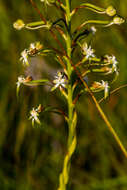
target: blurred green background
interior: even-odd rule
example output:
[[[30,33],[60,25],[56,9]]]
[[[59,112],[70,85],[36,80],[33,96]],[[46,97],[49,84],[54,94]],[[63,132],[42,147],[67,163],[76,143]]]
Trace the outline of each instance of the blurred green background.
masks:
[[[58,185],[58,180],[59,174],[62,168],[63,159],[66,152],[67,132],[67,126],[62,117],[52,114],[47,114],[42,117],[42,126],[39,128],[33,128],[30,121],[28,119],[31,108],[39,104],[48,105],[54,105],[66,110],[66,106],[65,102],[57,90],[52,95],[47,87],[39,87],[33,88],[25,87],[21,88],[19,102],[16,98],[16,85],[17,77],[25,73],[30,74],[37,79],[43,75],[53,78],[53,76],[60,67],[56,61],[51,57],[42,59],[40,58],[31,60],[31,65],[29,69],[24,69],[19,61],[20,52],[29,46],[30,42],[40,41],[46,46],[52,46],[57,47],[54,41],[47,32],[42,30],[34,31],[16,31],[13,27],[13,22],[20,18],[27,22],[41,20],[31,5],[29,1],[21,0],[1,0],[0,3],[0,90],[0,190],[42,190],[57,189]],[[94,105],[87,95],[81,97],[77,105],[78,115],[77,135],[78,143],[76,151],[72,159],[72,164],[68,189],[75,190],[127,190],[127,160],[124,156],[110,133],[100,117]],[[127,27],[126,23],[120,26],[113,26],[110,28],[98,28],[97,34],[93,40],[93,46],[96,50],[96,54],[99,56],[106,54],[115,54],[119,61],[120,71],[119,78],[112,87],[112,89],[127,83]],[[102,103],[102,107],[107,115],[113,126],[127,149],[127,89],[123,89],[112,96],[109,101]],[[102,7],[106,7],[111,4],[117,9],[119,14],[125,18],[127,17],[127,0],[95,0],[94,4]],[[105,19],[109,17],[99,16],[87,10],[81,10],[73,20],[73,27],[78,26],[84,19],[89,18]],[[46,18],[54,20],[59,16],[58,9],[49,7],[46,12],[39,0],[35,0],[41,11],[45,14]],[[81,1],[72,0],[73,7],[80,4]]]

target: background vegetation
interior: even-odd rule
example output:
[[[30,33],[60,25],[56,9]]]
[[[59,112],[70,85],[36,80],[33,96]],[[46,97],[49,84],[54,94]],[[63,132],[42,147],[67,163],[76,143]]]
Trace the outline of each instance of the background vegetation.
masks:
[[[19,62],[20,52],[30,45],[31,42],[40,41],[45,45],[50,46],[57,46],[47,31],[40,30],[36,31],[17,31],[13,29],[13,22],[19,18],[23,19],[26,22],[41,20],[38,15],[32,7],[29,1],[21,0],[23,1],[15,0],[11,1],[7,0],[1,0],[0,5],[0,95],[0,189],[5,190],[42,190],[57,189],[58,185],[58,177],[61,170],[64,156],[66,149],[67,127],[62,117],[52,114],[44,115],[42,119],[42,126],[39,128],[33,128],[28,120],[29,110],[40,103],[43,105],[54,105],[59,106],[66,111],[66,106],[64,100],[56,90],[52,95],[47,87],[42,87],[31,88],[27,87],[23,87],[20,92],[20,98],[18,102],[15,94],[17,77],[24,72],[31,75],[35,78],[39,78],[42,74],[53,77],[59,67],[58,63],[53,61],[52,57],[44,58],[32,59],[30,68],[23,71],[22,66]],[[72,160],[72,164],[70,182],[68,189],[79,190],[127,190],[127,160],[121,152],[115,141],[98,114],[96,108],[88,96],[82,96],[77,106],[79,119],[78,120],[77,135],[78,133],[78,146]],[[96,50],[98,56],[103,55],[108,53],[116,55],[119,61],[120,71],[120,77],[114,85],[113,89],[127,82],[127,27],[126,23],[120,26],[113,26],[110,28],[99,28],[95,37],[92,41],[92,45]],[[110,97],[109,101],[105,101],[102,106],[126,148],[127,146],[127,89],[123,89]],[[125,18],[127,17],[127,0],[97,0],[93,3],[99,6],[106,7],[111,4],[115,6],[119,13]],[[94,18],[101,19],[97,15],[87,10],[81,10],[78,15],[78,18],[74,18],[73,28],[74,28],[87,18]],[[36,0],[36,3],[45,14],[47,18],[51,18],[55,20],[56,16],[59,16],[57,9],[51,7],[46,12],[39,0]],[[72,0],[74,6],[78,5],[80,1]]]

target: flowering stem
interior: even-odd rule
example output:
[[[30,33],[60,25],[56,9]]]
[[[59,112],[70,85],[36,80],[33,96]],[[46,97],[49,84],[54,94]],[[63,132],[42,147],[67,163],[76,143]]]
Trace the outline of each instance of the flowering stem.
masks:
[[[70,4],[71,4],[69,0],[66,0],[66,15],[67,33],[66,43],[67,53],[67,57],[65,57],[65,58],[67,65],[68,84],[68,100],[67,98],[68,104],[68,141],[68,146],[66,155],[64,159],[63,169],[60,175],[59,182],[59,186],[58,190],[66,190],[66,186],[68,182],[69,178],[70,162],[72,155],[73,154],[76,147],[76,129],[75,131],[77,120],[77,115],[75,110],[74,110],[73,97],[73,91],[72,80],[71,82],[73,68],[71,64],[71,55],[72,50],[71,45],[72,47],[71,29],[71,11]]]

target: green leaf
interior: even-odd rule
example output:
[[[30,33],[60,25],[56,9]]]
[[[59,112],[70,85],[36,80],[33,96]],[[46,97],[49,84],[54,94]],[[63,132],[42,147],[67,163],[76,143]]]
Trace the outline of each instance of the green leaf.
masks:
[[[52,92],[58,87],[54,86],[51,88],[51,92]]]

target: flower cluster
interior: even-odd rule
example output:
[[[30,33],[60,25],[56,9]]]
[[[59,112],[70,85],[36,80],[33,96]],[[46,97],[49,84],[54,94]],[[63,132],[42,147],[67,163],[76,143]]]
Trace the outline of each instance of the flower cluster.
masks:
[[[108,15],[111,19],[105,20],[87,20],[76,28],[74,32],[72,30],[72,37],[68,38],[68,18],[65,5],[59,0],[39,0],[47,6],[54,5],[58,8],[64,13],[65,18],[62,17],[52,22],[44,17],[42,13],[41,17],[41,21],[34,22],[25,24],[21,19],[17,20],[13,25],[15,29],[20,30],[23,28],[30,30],[35,30],[44,28],[49,30],[58,44],[61,48],[61,50],[54,48],[44,48],[40,42],[35,42],[30,44],[28,48],[24,49],[21,53],[20,61],[26,66],[29,66],[30,59],[29,58],[36,55],[48,55],[48,53],[53,53],[54,57],[59,61],[64,70],[63,72],[59,71],[52,81],[48,79],[32,80],[30,76],[25,78],[22,76],[18,77],[17,86],[17,91],[19,91],[20,86],[23,84],[29,86],[35,85],[44,84],[48,81],[52,91],[59,89],[66,99],[70,98],[69,97],[69,91],[66,89],[72,87],[72,96],[70,97],[77,99],[82,91],[78,92],[78,88],[80,84],[79,77],[76,73],[75,67],[78,70],[82,77],[87,78],[88,89],[89,88],[94,92],[104,91],[104,98],[107,98],[109,94],[109,84],[115,81],[119,73],[118,65],[118,61],[114,55],[106,55],[103,57],[99,58],[95,55],[95,51],[91,45],[91,39],[87,45],[86,41],[88,40],[84,39],[90,34],[90,38],[94,37],[97,30],[95,26],[96,24],[101,25],[108,27],[114,24],[120,25],[120,24],[124,23],[124,19],[116,14],[116,10],[113,6],[109,6],[105,9],[88,3],[83,3],[83,5],[73,9],[70,13],[70,18],[81,8],[87,8],[90,10],[99,14],[104,14]],[[39,116],[39,112],[38,108],[33,108],[30,112],[30,119],[32,119],[32,123],[36,122],[36,123],[40,124]],[[75,49],[80,46],[81,56],[81,61],[75,63],[73,54]],[[57,31],[65,41],[64,46],[57,38],[57,36],[52,29],[57,30]],[[99,77],[99,82],[95,81],[89,78],[93,74]],[[108,75],[112,75],[113,81],[108,80]],[[65,51],[64,47],[67,47]],[[91,85],[93,86],[89,85],[89,80]],[[63,27],[66,31],[65,33]],[[88,25],[88,28],[85,26]],[[91,74],[89,77],[89,73]],[[70,101],[73,102],[73,100]]]

